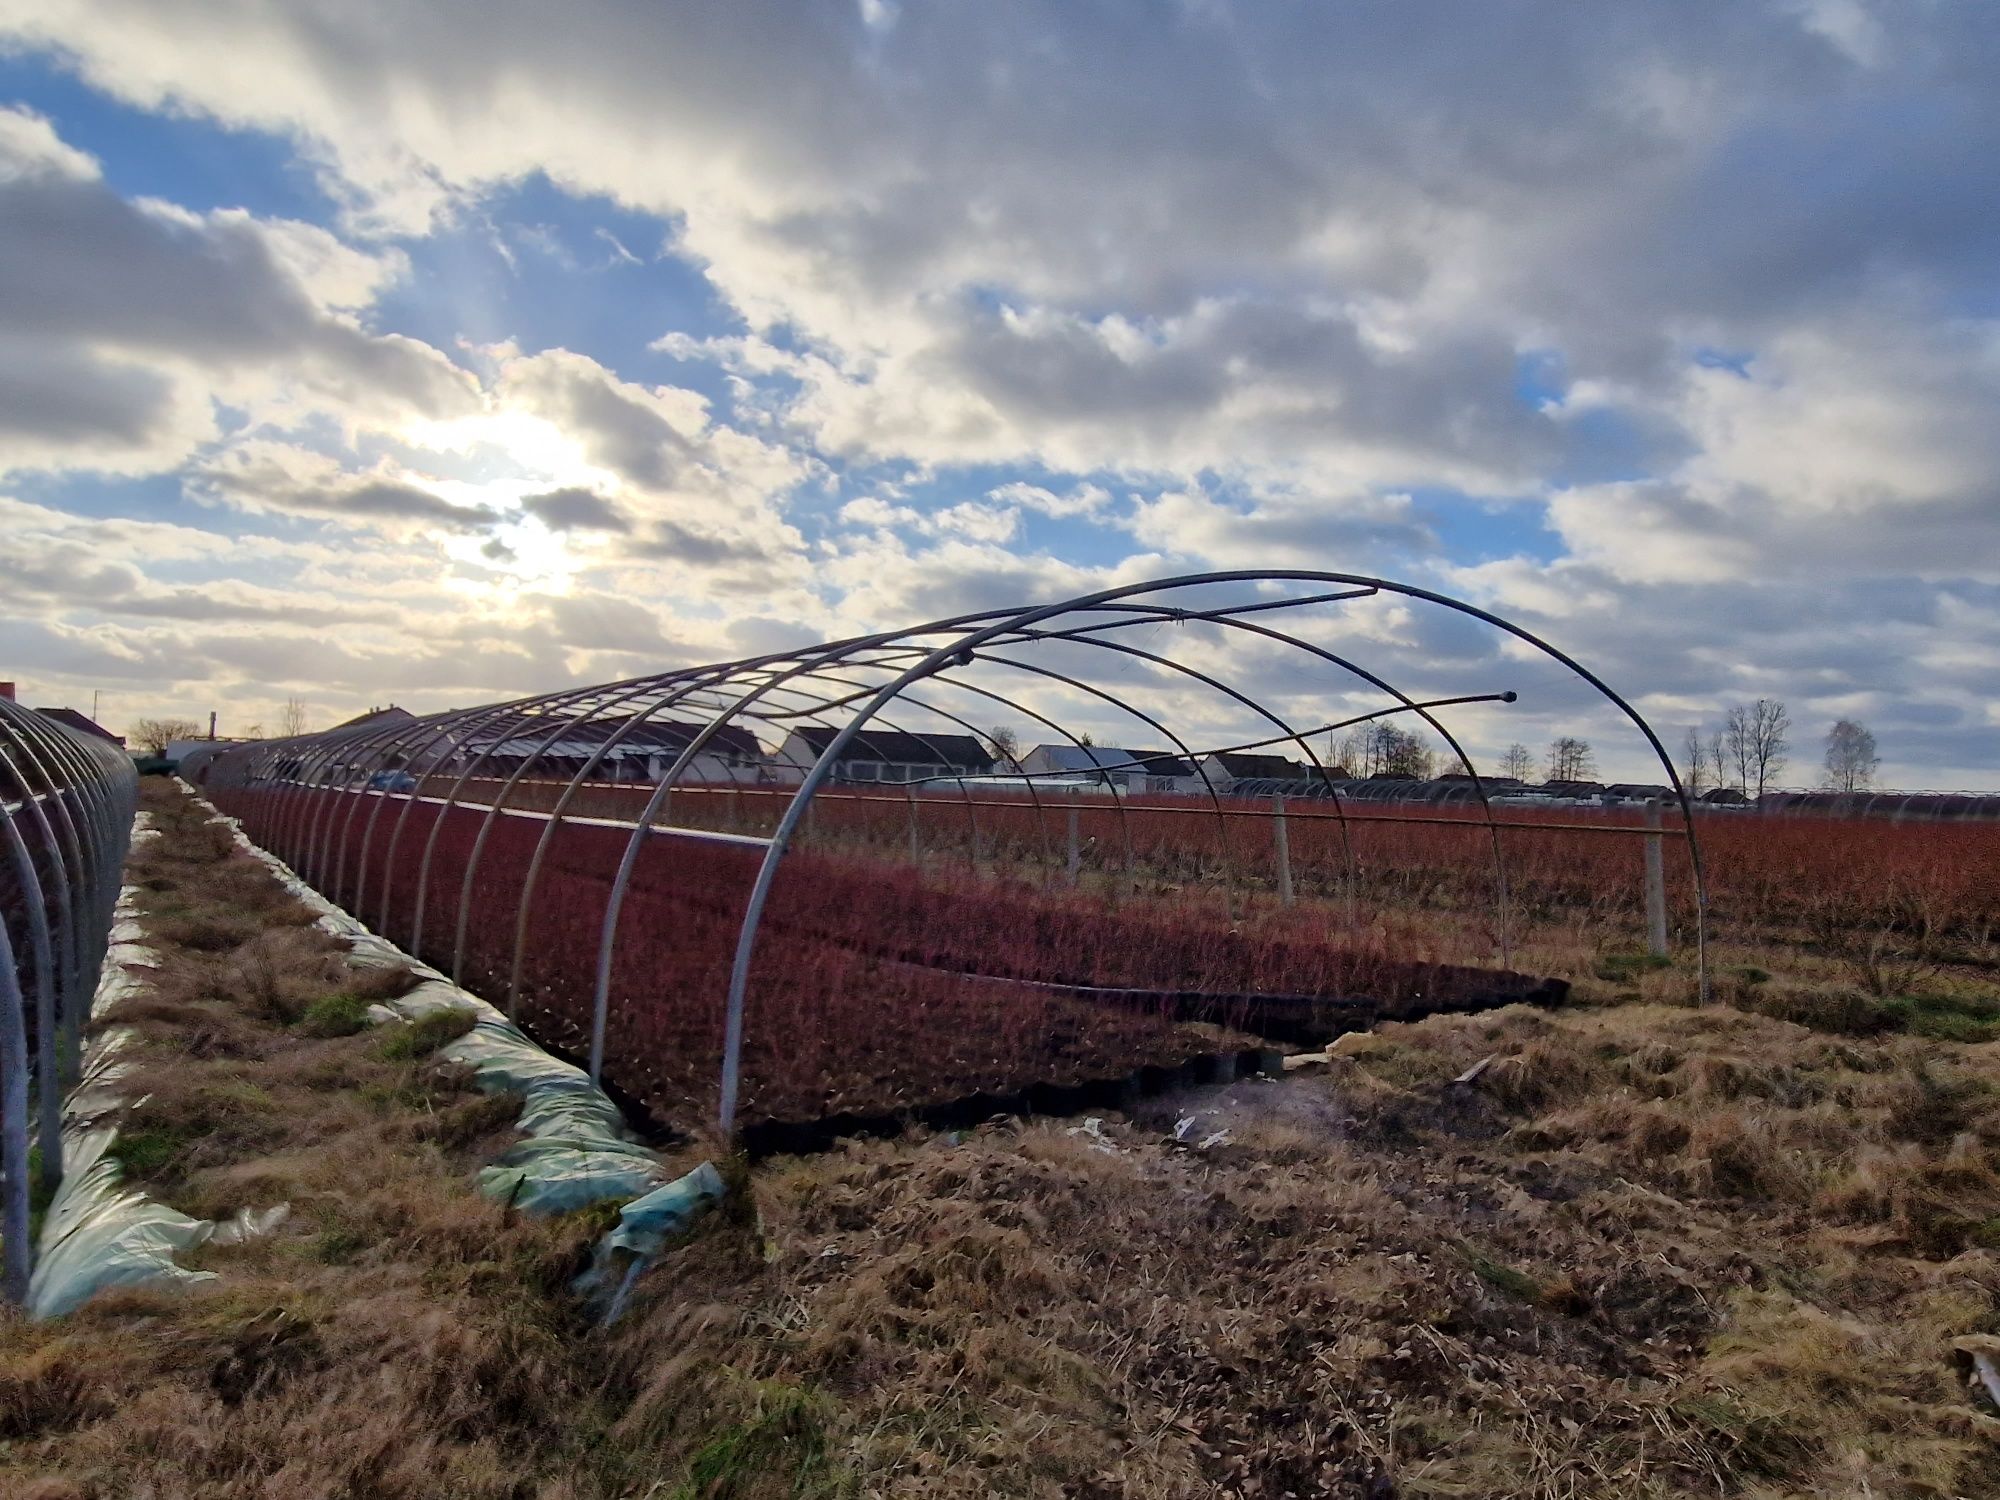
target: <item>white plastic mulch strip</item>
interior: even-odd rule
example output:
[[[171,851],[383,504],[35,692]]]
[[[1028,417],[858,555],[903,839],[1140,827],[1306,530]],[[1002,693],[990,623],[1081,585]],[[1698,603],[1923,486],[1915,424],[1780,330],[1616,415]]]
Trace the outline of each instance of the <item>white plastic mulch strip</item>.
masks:
[[[549,1055],[499,1010],[381,937],[305,883],[283,862],[248,839],[238,824],[197,796],[197,801],[231,830],[240,847],[266,864],[291,894],[317,914],[320,928],[349,942],[352,962],[361,967],[405,966],[419,976],[419,983],[405,995],[380,1007],[381,1017],[411,1020],[444,1008],[470,1010],[476,1018],[471,1031],[437,1050],[438,1058],[469,1067],[476,1087],[487,1093],[517,1092],[525,1102],[517,1125],[526,1137],[478,1174],[483,1194],[533,1213],[557,1213],[607,1201],[645,1199],[671,1183],[656,1155],[635,1140],[618,1108],[583,1070]]]
[[[216,1279],[213,1273],[187,1270],[174,1263],[174,1254],[206,1242],[233,1243],[276,1226],[286,1215],[287,1205],[217,1223],[192,1219],[122,1184],[122,1166],[108,1153],[117,1135],[117,1125],[106,1123],[126,1102],[117,1082],[129,1069],[120,1057],[133,1035],[127,1027],[101,1031],[86,1049],[80,1081],[63,1103],[63,1178],[41,1226],[28,1302],[29,1316],[39,1319],[68,1313],[95,1293],[111,1287],[186,1284]],[[135,887],[121,889],[110,945],[91,1007],[93,1019],[138,990],[158,954],[144,943],[135,915]],[[134,846],[160,836],[147,813],[135,819]]]

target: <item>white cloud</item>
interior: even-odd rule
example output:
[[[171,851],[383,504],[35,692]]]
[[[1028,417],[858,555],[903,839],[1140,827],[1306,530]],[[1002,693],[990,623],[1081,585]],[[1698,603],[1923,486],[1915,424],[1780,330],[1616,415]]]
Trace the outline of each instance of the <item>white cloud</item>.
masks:
[[[465,683],[425,647],[413,675],[471,689],[471,678],[609,662],[620,632],[614,613],[546,602],[606,596],[658,607],[675,649],[726,648],[732,616],[773,622],[772,631],[883,624],[1195,563],[1297,563],[1406,569],[1460,582],[1598,654],[1673,710],[1790,682],[1803,702],[1942,714],[1940,745],[1989,702],[1971,689],[1998,650],[1979,587],[1992,581],[1999,378],[1986,289],[1999,262],[1987,163],[2000,153],[2000,35],[1973,6],[1909,14],[1860,0],[1772,0],[1673,25],[1647,5],[1468,10],[1443,29],[1409,9],[1183,7],[1161,15],[1034,7],[571,5],[559,15],[444,0],[285,5],[0,0],[0,22],[22,44],[69,59],[86,81],[145,107],[285,133],[345,208],[341,233],[117,195],[46,120],[0,111],[0,464],[161,473],[194,462],[199,492],[260,516],[303,516],[350,549],[361,588],[458,591],[463,618],[521,620],[525,645],[481,656]],[[644,325],[673,314],[640,301],[620,309],[659,352],[719,366],[734,404],[609,368],[589,350],[439,350],[378,331],[384,296],[409,262],[381,240],[356,239],[485,223],[493,189],[539,174],[574,194],[601,194],[660,223],[659,244],[705,271],[725,314],[726,337]],[[1541,506],[1563,556],[1510,556],[1452,491]],[[396,638],[332,659],[332,673],[386,671]],[[1095,564],[1019,554],[1023,520]],[[173,589],[145,569],[105,577],[128,603]],[[224,438],[216,403],[247,414],[250,427]],[[277,448],[331,456],[256,470]],[[844,459],[860,472],[852,490],[833,479]]]
[[[75,467],[122,473],[166,472],[218,435],[216,402],[272,419],[310,402],[312,409],[347,422],[450,411],[475,399],[471,379],[426,344],[367,332],[348,315],[399,274],[400,256],[353,252],[311,225],[263,222],[236,211],[197,214],[163,203],[122,199],[104,183],[93,162],[59,142],[45,120],[0,108],[0,371],[0,470]]]

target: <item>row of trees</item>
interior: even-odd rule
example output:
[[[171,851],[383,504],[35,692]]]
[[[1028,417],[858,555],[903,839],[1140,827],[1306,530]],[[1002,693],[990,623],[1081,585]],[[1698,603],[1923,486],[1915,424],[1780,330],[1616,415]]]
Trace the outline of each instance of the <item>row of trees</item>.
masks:
[[[1779,778],[1789,758],[1791,724],[1786,706],[1780,701],[1760,698],[1755,703],[1728,708],[1721,727],[1705,731],[1699,726],[1688,726],[1681,747],[1681,777],[1692,794],[1727,786],[1759,797]]]
[[[1728,709],[1721,726],[1709,732],[1691,725],[1683,738],[1681,776],[1692,795],[1714,788],[1731,788],[1760,796],[1776,784],[1789,760],[1791,723],[1783,701],[1761,699]],[[1823,743],[1823,787],[1851,793],[1872,786],[1881,763],[1873,733],[1857,721],[1841,718],[1828,729]],[[1575,736],[1561,736],[1552,741],[1540,768],[1547,781],[1589,781],[1598,776],[1591,743]],[[1517,742],[1509,747],[1498,766],[1502,775],[1524,781],[1535,777],[1537,760],[1530,748]]]
[[[1681,775],[1692,793],[1716,787],[1731,787],[1760,797],[1779,780],[1790,757],[1792,725],[1784,702],[1761,698],[1753,703],[1730,707],[1718,729],[1689,726],[1683,739]],[[1827,730],[1823,743],[1821,786],[1834,791],[1855,792],[1873,785],[1881,762],[1873,733],[1857,721],[1841,717]]]
[[[1585,781],[1594,779],[1597,774],[1593,749],[1588,741],[1574,736],[1560,736],[1551,742],[1541,767],[1542,778],[1549,781]],[[1524,782],[1537,778],[1538,765],[1535,755],[1526,745],[1517,742],[1510,745],[1500,761],[1499,775]]]
[[[1427,780],[1436,773],[1437,755],[1419,734],[1381,720],[1352,728],[1333,745],[1333,762],[1355,776],[1387,775]]]

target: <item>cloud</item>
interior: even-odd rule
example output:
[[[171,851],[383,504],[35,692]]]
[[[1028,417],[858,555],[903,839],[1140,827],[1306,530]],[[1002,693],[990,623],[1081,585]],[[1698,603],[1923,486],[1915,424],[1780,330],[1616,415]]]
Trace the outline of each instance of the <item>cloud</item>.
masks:
[[[1669,406],[1691,439],[1689,457],[1660,477],[1573,487],[1553,494],[1549,520],[1574,554],[1637,581],[1825,579],[1831,576],[2000,579],[2000,556],[1991,545],[1996,515],[2000,517],[2000,431],[1991,416],[2000,406],[2000,322],[1961,320],[1923,331],[1873,319],[1787,330],[1742,370],[1697,366],[1688,373]]]
[[[91,160],[60,142],[46,121],[19,110],[0,109],[0,370],[0,469],[77,467],[131,474],[169,470],[216,435],[215,401],[253,412],[277,411],[302,398],[341,414],[446,414],[474,398],[471,380],[435,350],[409,339],[366,332],[349,314],[396,274],[397,256],[356,253],[314,226],[264,222],[235,210],[196,215],[167,204],[122,198],[107,185]]]
[[[1895,9],[1861,0],[1746,2],[1680,26],[1646,5],[1466,11],[1448,29],[1399,7],[1105,9],[744,4],[720,10],[576,3],[557,16],[450,1],[177,6],[122,0],[0,1],[0,28],[126,102],[288,137],[343,207],[338,232],[124,198],[42,119],[0,114],[0,337],[0,461],[148,472],[198,459],[193,491],[247,513],[348,522],[352,571],[374,586],[504,592],[552,640],[491,663],[561,673],[589,660],[537,598],[559,587],[660,602],[687,649],[727,641],[713,611],[837,631],[1058,592],[1165,566],[1353,561],[1463,586],[1559,634],[1668,713],[1699,712],[1736,692],[1786,691],[1808,708],[1867,701],[1884,723],[1961,747],[1993,654],[1995,322],[1989,288],[2000,254],[1987,165],[2000,153],[2000,34],[1974,6]],[[469,349],[481,386],[441,352],[376,330],[408,265],[396,236],[460,233],[530,177],[655,218],[665,254],[705,274],[716,303],[694,320],[668,299],[616,308],[701,391],[655,382],[656,357],[608,367],[598,347]],[[477,451],[395,447],[423,413],[504,437]],[[609,254],[621,286],[641,280],[622,239],[560,225],[572,261]],[[413,580],[382,545],[441,532],[453,562]],[[332,465],[251,472],[258,442],[340,451]],[[572,285],[520,317],[543,337]],[[521,287],[558,262],[522,251]],[[1421,643],[1390,641],[1420,671]]]
[[[711,567],[727,563],[762,561],[773,554],[754,541],[700,531],[667,519],[660,519],[652,522],[627,549],[630,555],[641,558],[669,560],[696,567]]]
[[[609,500],[592,490],[576,487],[568,487],[522,498],[522,508],[552,530],[559,531],[593,530],[603,532],[629,533],[632,529],[630,520]]]
[[[1418,516],[1409,496],[1400,494],[1321,497],[1293,492],[1265,492],[1247,503],[1228,504],[1199,490],[1175,490],[1139,502],[1126,524],[1139,542],[1160,553],[1203,560],[1222,567],[1308,566],[1340,571],[1366,570],[1394,559],[1433,553],[1438,544],[1429,526]]]
[[[499,519],[498,511],[486,504],[460,504],[386,469],[361,473],[350,472],[334,456],[270,440],[252,439],[226,447],[208,459],[190,479],[189,489],[196,497],[251,512],[303,515],[336,519],[364,526],[377,522],[404,523],[465,531],[487,529]]]

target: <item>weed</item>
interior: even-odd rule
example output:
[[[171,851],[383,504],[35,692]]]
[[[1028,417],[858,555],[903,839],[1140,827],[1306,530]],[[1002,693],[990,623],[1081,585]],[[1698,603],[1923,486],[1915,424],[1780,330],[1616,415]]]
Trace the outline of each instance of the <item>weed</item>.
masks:
[[[309,1005],[300,1019],[299,1027],[307,1035],[323,1038],[341,1037],[354,1034],[367,1027],[369,1002],[356,994],[344,991],[322,997]]]
[[[708,1439],[689,1460],[686,1479],[671,1492],[672,1500],[746,1500],[750,1497],[783,1494],[801,1497],[835,1494],[841,1488],[828,1455],[827,1423],[832,1411],[831,1402],[812,1390],[775,1381],[763,1381],[755,1385],[754,1410],[747,1418]]]
[[[126,1177],[141,1181],[161,1175],[179,1163],[196,1132],[192,1130],[154,1126],[122,1129],[109,1147],[107,1154],[120,1163]]]
[[[387,1026],[376,1048],[377,1054],[385,1060],[406,1061],[426,1057],[438,1048],[470,1032],[477,1023],[477,1014],[468,1007],[449,1007],[430,1012],[415,1019]]]
[[[1599,956],[1593,970],[1597,978],[1611,983],[1630,983],[1645,974],[1671,968],[1673,960],[1668,956],[1645,953],[1607,953]]]
[[[1881,1003],[1883,1013],[1911,1033],[1936,1040],[1971,1043],[1991,1041],[2000,1036],[2000,1001],[1983,996],[1926,993],[1896,996]]]
[[[1543,1301],[1544,1288],[1538,1278],[1494,1260],[1470,1245],[1459,1245],[1459,1252],[1473,1272],[1484,1282],[1509,1296],[1528,1302]]]

